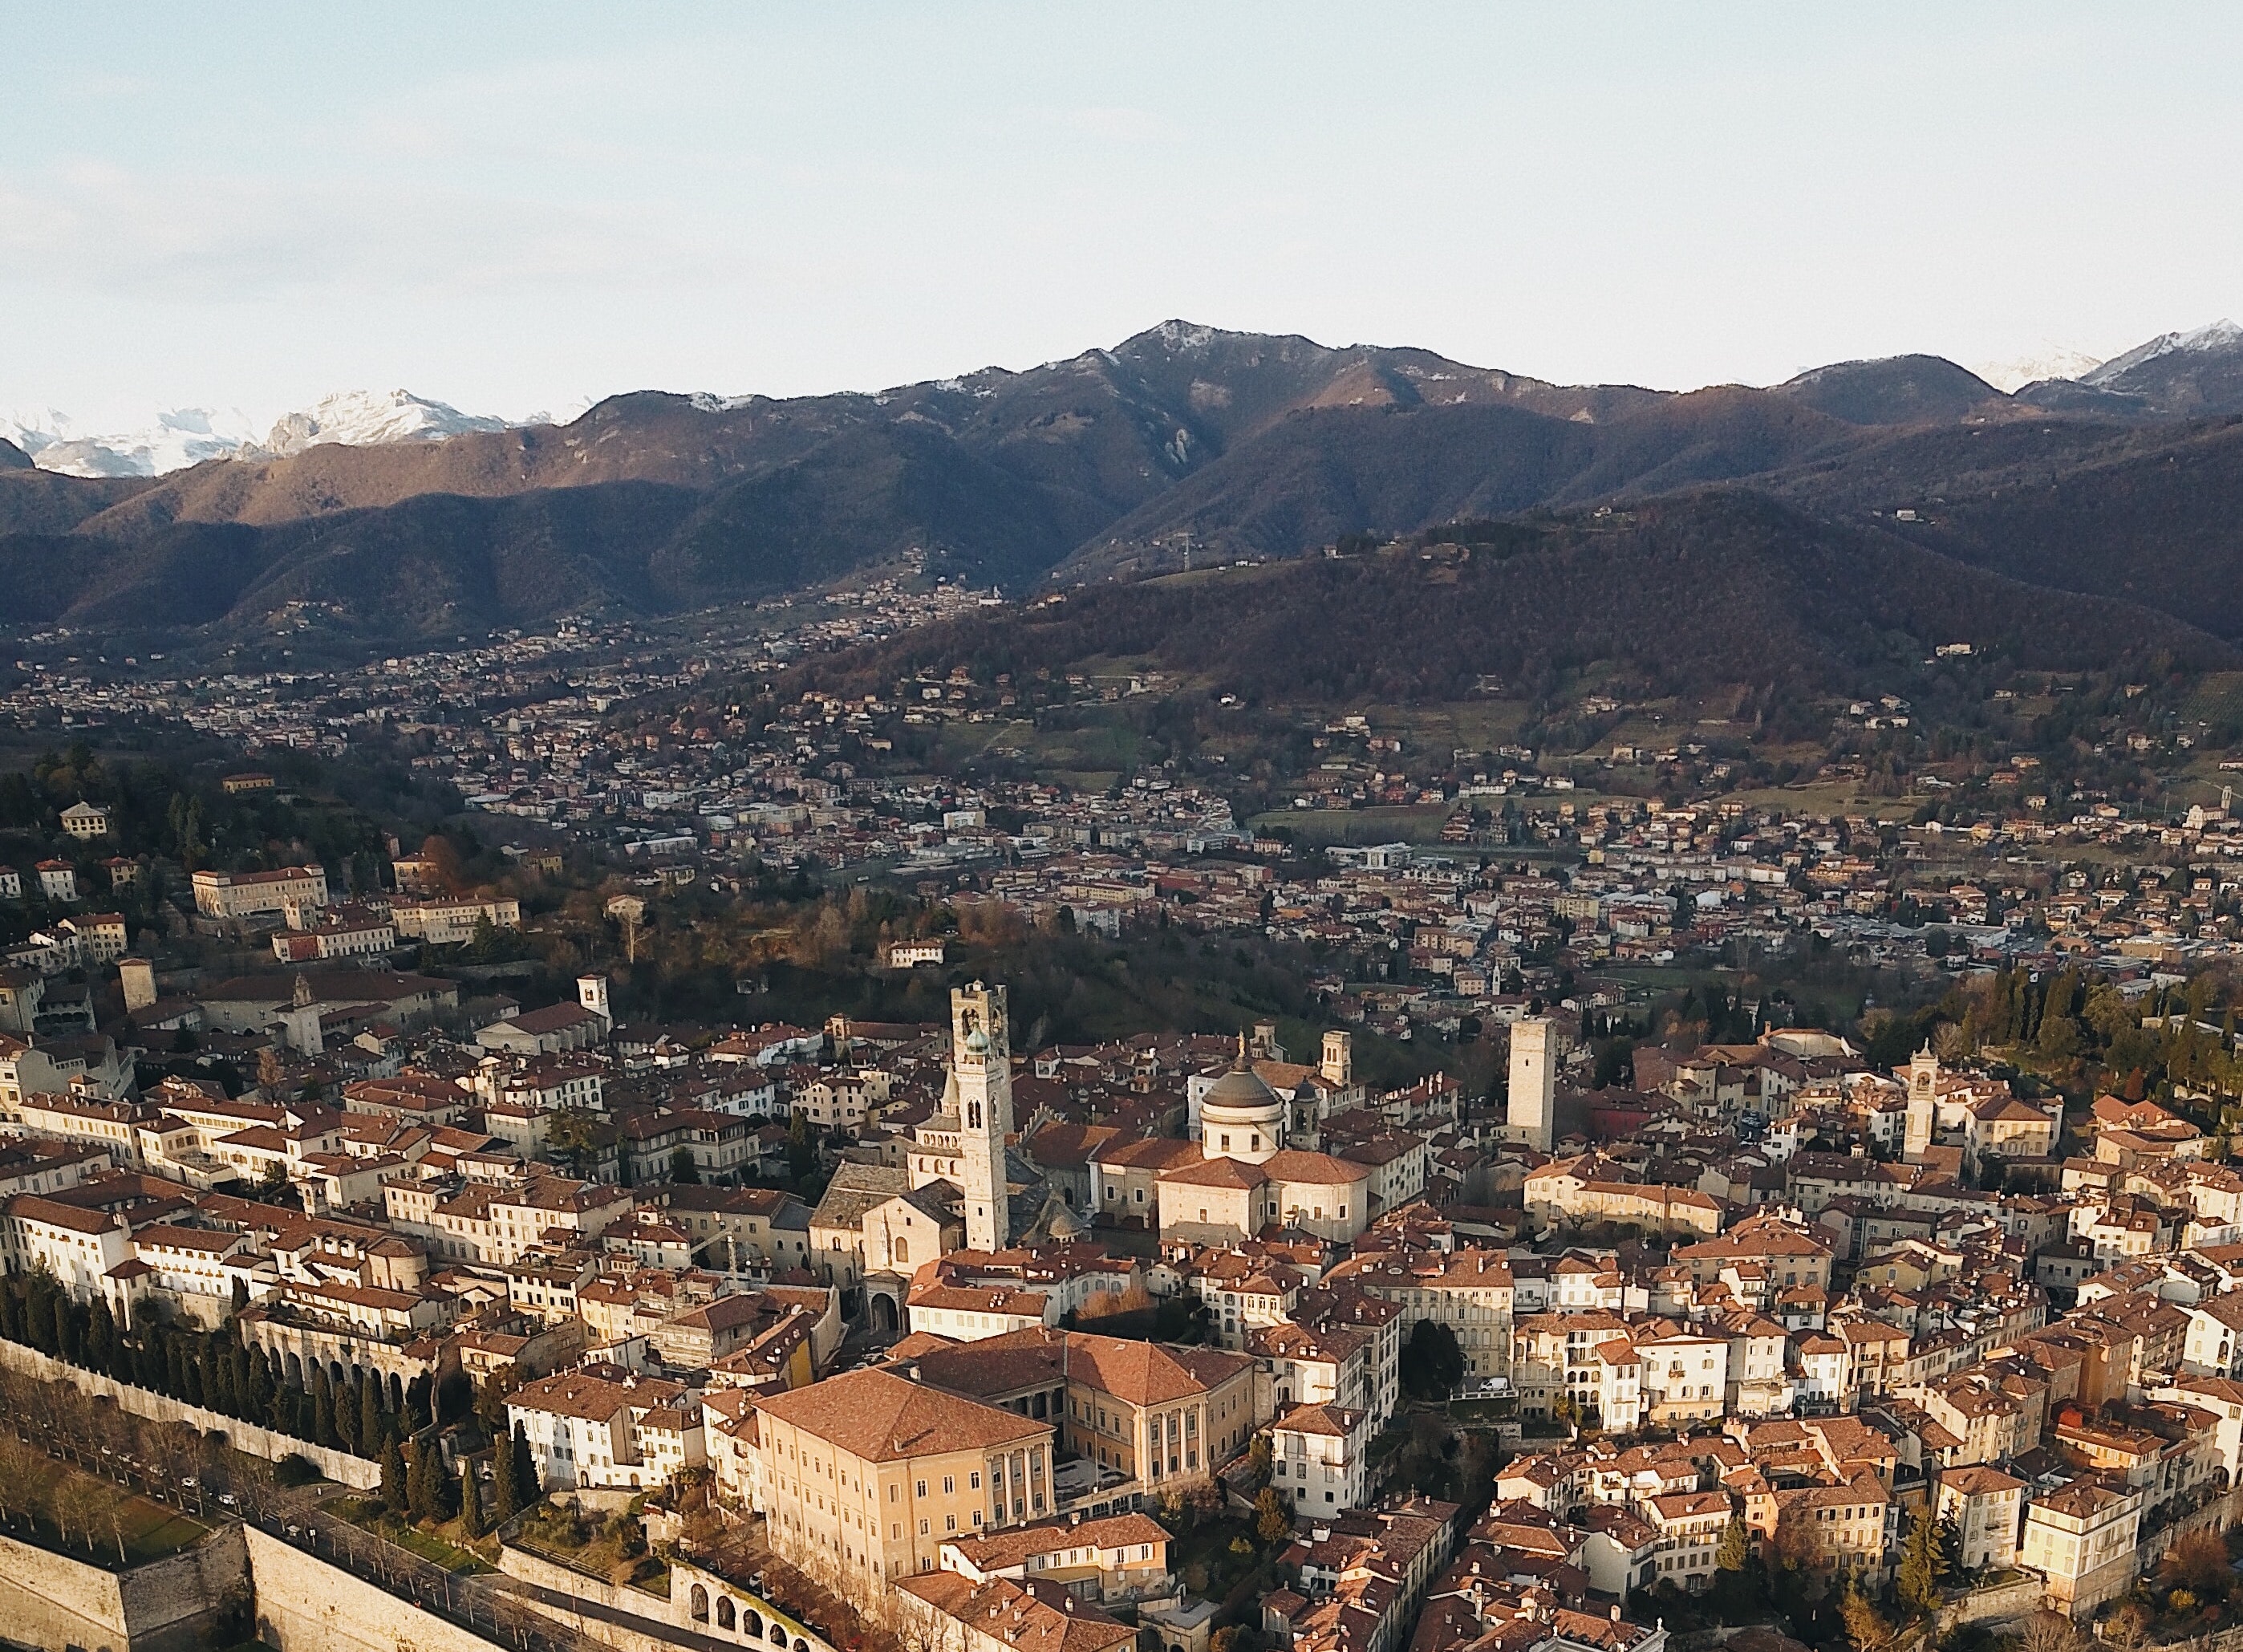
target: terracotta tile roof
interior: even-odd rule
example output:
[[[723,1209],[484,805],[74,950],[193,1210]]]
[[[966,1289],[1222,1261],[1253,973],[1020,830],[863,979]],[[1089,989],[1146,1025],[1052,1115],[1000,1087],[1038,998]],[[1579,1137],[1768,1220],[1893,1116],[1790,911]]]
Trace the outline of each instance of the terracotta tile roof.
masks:
[[[509,1406],[605,1423],[627,1408],[636,1406],[651,1410],[671,1406],[687,1392],[683,1385],[656,1379],[641,1379],[631,1385],[574,1372],[556,1374],[525,1386],[509,1397]]]
[[[1066,1379],[1080,1382],[1134,1406],[1157,1404],[1200,1393],[1253,1368],[1256,1362],[1249,1356],[1202,1347],[1176,1347],[1034,1326],[947,1348],[926,1350],[902,1369],[917,1371],[926,1382],[963,1394],[1007,1395]]]
[[[948,1545],[985,1573],[1023,1565],[1033,1556],[1081,1547],[1112,1548],[1145,1544],[1165,1554],[1170,1534],[1148,1515],[1135,1512],[1076,1523],[1065,1521],[1047,1521],[980,1536],[949,1540]]]
[[[1369,1166],[1322,1153],[1283,1150],[1272,1155],[1261,1167],[1269,1179],[1290,1182],[1337,1185],[1368,1180],[1371,1172]]]
[[[1240,1189],[1259,1188],[1271,1179],[1259,1165],[1227,1158],[1217,1158],[1162,1170],[1158,1178],[1163,1184]]]
[[[908,1576],[894,1587],[953,1620],[992,1637],[1000,1637],[1015,1652],[1112,1652],[1135,1644],[1136,1629],[1049,1585],[997,1577],[978,1585],[960,1573],[939,1571]]]
[[[801,1389],[771,1396],[762,1405],[767,1413],[866,1461],[892,1461],[942,1452],[977,1449],[1049,1436],[1051,1426],[901,1377],[888,1370],[874,1369],[841,1374]]]
[[[1352,1433],[1364,1414],[1360,1411],[1322,1405],[1301,1405],[1294,1407],[1277,1419],[1273,1426],[1276,1430],[1306,1434],[1311,1434],[1346,1439]]]
[[[1199,1161],[1202,1152],[1197,1143],[1169,1138],[1148,1137],[1128,1142],[1109,1143],[1093,1150],[1090,1162],[1108,1167],[1151,1169],[1157,1170]]]
[[[80,1233],[100,1234],[125,1226],[114,1216],[104,1211],[82,1210],[35,1195],[18,1195],[6,1203],[4,1209],[10,1217]]]

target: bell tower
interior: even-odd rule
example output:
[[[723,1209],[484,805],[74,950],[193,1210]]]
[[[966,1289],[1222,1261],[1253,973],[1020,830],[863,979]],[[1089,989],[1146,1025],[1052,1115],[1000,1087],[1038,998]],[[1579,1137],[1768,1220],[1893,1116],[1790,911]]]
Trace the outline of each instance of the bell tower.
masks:
[[[962,1186],[967,1248],[980,1251],[1004,1249],[1009,1239],[1005,1147],[1013,1128],[1009,1042],[1006,989],[975,982],[952,991],[953,1048],[952,1070],[955,1083],[962,1164]]]
[[[1919,1162],[1932,1144],[1941,1065],[1928,1043],[1910,1062],[1907,1071],[1907,1094],[1903,1156],[1904,1162]]]

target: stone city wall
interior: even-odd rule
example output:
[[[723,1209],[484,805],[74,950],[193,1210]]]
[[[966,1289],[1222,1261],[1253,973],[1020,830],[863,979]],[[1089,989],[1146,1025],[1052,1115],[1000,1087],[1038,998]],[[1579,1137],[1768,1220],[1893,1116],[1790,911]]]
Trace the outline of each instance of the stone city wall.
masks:
[[[188,1550],[119,1573],[6,1537],[0,1537],[0,1638],[30,1646],[88,1652],[192,1652],[215,1634],[229,1613],[248,1604],[249,1594],[247,1556],[239,1526],[219,1528]]]
[[[161,1422],[188,1422],[200,1433],[221,1433],[235,1450],[274,1461],[293,1453],[313,1463],[327,1479],[364,1491],[379,1486],[379,1464],[340,1450],[325,1447],[215,1412],[188,1405],[170,1397],[55,1359],[24,1345],[0,1341],[0,1367],[47,1382],[68,1382],[88,1395],[110,1397],[125,1413]]]
[[[491,1652],[492,1642],[254,1527],[245,1527],[251,1575],[255,1586],[258,1639],[277,1652]]]
[[[502,1570],[522,1584],[521,1597],[545,1615],[620,1652],[656,1652],[684,1644],[722,1643],[742,1647],[748,1652],[835,1652],[829,1641],[767,1601],[683,1559],[672,1557],[667,1600],[630,1586],[609,1584],[509,1541],[502,1547]],[[697,1588],[706,1616],[697,1620],[691,1615]]]

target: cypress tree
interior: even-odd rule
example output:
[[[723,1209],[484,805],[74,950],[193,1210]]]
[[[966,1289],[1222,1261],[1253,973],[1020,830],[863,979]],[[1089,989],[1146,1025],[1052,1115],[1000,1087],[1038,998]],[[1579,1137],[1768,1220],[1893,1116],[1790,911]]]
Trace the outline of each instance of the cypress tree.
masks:
[[[513,1440],[501,1433],[493,1454],[493,1517],[502,1526],[522,1507],[517,1470],[517,1459]]]
[[[0,1338],[13,1343],[24,1341],[21,1304],[12,1281],[0,1281]]]
[[[1896,1578],[1899,1596],[1922,1612],[1934,1612],[1939,1604],[1938,1583],[1945,1570],[1945,1560],[1938,1544],[1936,1522],[1924,1513],[1919,1512],[1910,1524]]]
[[[51,1279],[36,1278],[26,1303],[26,1329],[30,1344],[40,1352],[53,1356],[58,1350],[57,1323],[57,1291]]]
[[[204,1359],[206,1351],[182,1338],[181,1342],[184,1390],[183,1397],[188,1404],[199,1407],[205,1405],[207,1390]]]
[[[72,1304],[67,1296],[58,1293],[54,1298],[53,1312],[56,1349],[59,1358],[69,1364],[79,1363],[82,1349],[76,1318],[72,1311]]]
[[[52,1353],[54,1338],[53,1305],[54,1286],[44,1278],[36,1278],[27,1291],[23,1305],[25,1340],[43,1352]]]
[[[178,1338],[166,1334],[164,1338],[165,1373],[164,1392],[174,1399],[185,1399],[187,1390],[183,1349]]]
[[[328,1378],[324,1369],[316,1369],[311,1390],[313,1411],[313,1440],[317,1445],[331,1447],[338,1444],[334,1432],[333,1394]]]
[[[459,1488],[460,1517],[463,1532],[471,1539],[482,1537],[487,1529],[482,1512],[475,1466],[471,1460],[462,1463]]]
[[[90,1369],[106,1372],[113,1358],[116,1332],[114,1318],[105,1302],[96,1301],[90,1309],[84,1352],[86,1365]]]
[[[507,1414],[506,1406],[507,1385],[505,1377],[498,1371],[490,1372],[475,1396],[475,1413],[487,1433],[495,1440],[505,1433]]]
[[[381,1453],[386,1426],[385,1417],[381,1406],[382,1377],[378,1371],[370,1374],[360,1388],[357,1447],[360,1455],[371,1458]]]
[[[430,1501],[428,1494],[427,1453],[421,1442],[415,1440],[408,1443],[406,1456],[407,1472],[406,1487],[408,1514],[415,1523],[428,1517]]]
[[[269,1359],[260,1345],[249,1350],[246,1356],[246,1375],[243,1415],[246,1420],[261,1421],[270,1416],[274,1391]]]
[[[1718,1547],[1715,1560],[1718,1569],[1732,1572],[1743,1571],[1749,1556],[1749,1534],[1742,1520],[1732,1518],[1725,1530]]]
[[[516,1422],[514,1432],[515,1480],[518,1506],[525,1508],[535,1505],[543,1494],[533,1455],[522,1424]]]
[[[360,1454],[357,1433],[362,1402],[360,1386],[347,1378],[334,1386],[333,1392],[333,1424],[340,1447],[354,1454]]]
[[[381,1454],[380,1497],[392,1514],[403,1514],[408,1507],[408,1472],[402,1453],[396,1440],[393,1439],[386,1442]]]
[[[412,1521],[434,1522],[441,1520],[441,1496],[436,1482],[441,1474],[436,1463],[438,1453],[432,1441],[422,1439],[413,1443],[408,1475],[408,1507]]]

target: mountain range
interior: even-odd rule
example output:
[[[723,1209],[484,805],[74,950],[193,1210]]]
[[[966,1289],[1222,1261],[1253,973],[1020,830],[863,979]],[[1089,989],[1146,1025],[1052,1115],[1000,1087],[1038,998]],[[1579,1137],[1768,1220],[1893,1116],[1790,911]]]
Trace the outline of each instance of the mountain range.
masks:
[[[587,612],[665,612],[761,597],[899,566],[916,550],[932,570],[1020,591],[1059,590],[1243,559],[1282,558],[1465,520],[1569,521],[1579,511],[1749,492],[1776,516],[1711,511],[1688,537],[1710,546],[1708,523],[1761,522],[1747,565],[1791,531],[1843,547],[1847,567],[1889,559],[1921,583],[2071,593],[2130,617],[2109,634],[2142,637],[2149,610],[2171,616],[2166,643],[2218,647],[2243,635],[2243,569],[2229,525],[2243,479],[2243,331],[2229,323],[2159,338],[2071,379],[2037,379],[2011,393],[1931,354],[1832,364],[1776,386],[1667,393],[1625,385],[1561,386],[1408,348],[1326,347],[1298,337],[1229,333],[1172,320],[1116,345],[1020,373],[995,369],[867,394],[721,398],[643,392],[609,398],[568,424],[506,427],[408,395],[346,399],[291,417],[258,445],[165,475],[71,476],[0,442],[0,624],[259,630],[283,609],[367,643],[399,642]]]
[[[42,469],[80,477],[158,476],[216,459],[283,457],[321,443],[363,446],[441,440],[466,431],[504,429],[507,420],[463,412],[401,389],[383,394],[359,391],[332,394],[309,408],[285,415],[259,439],[244,413],[198,408],[165,410],[146,428],[119,433],[80,431],[77,421],[51,410],[37,416],[0,417],[0,438]]]

